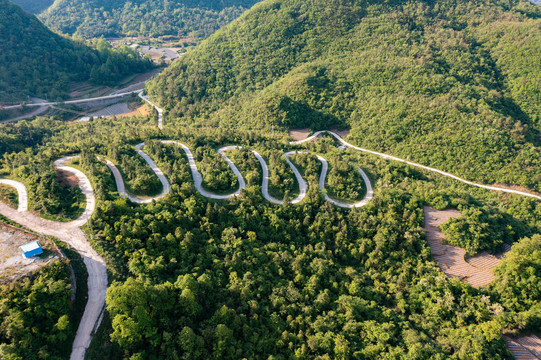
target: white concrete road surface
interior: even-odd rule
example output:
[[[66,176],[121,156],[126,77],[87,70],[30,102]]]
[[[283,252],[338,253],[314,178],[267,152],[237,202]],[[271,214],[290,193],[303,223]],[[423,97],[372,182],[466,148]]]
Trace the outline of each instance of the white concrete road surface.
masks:
[[[182,148],[187,156],[194,183],[196,189],[202,196],[213,199],[221,200],[230,198],[239,195],[246,185],[244,180],[239,170],[225,154],[226,151],[239,148],[236,146],[232,146],[224,147],[218,150],[231,169],[237,177],[239,185],[239,188],[233,194],[221,195],[212,193],[203,188],[202,184],[203,180],[202,175],[198,170],[191,150],[185,145],[179,142],[173,141],[169,141],[163,140],[162,144],[174,144]]]
[[[231,169],[238,178],[239,188],[235,193],[224,195],[213,194],[202,187],[202,175],[198,170],[191,150],[185,145],[179,142],[173,141],[161,141],[165,144],[174,144],[181,147],[187,156],[196,189],[202,196],[213,199],[226,199],[239,195],[246,185],[241,173],[231,160],[225,155],[225,151],[243,148],[239,146],[229,146],[221,148],[218,151],[229,165]],[[347,203],[331,198],[325,193],[325,199],[334,205],[345,208],[352,208],[364,206],[373,198],[373,192],[371,182],[364,172],[360,169],[358,169],[363,177],[368,190],[366,195],[361,202]],[[269,178],[269,170],[265,160],[259,153],[254,150],[249,150],[255,155],[261,166],[262,170],[262,193],[264,198],[270,202],[276,204],[283,204],[284,202],[275,198],[270,195],[268,190]],[[297,152],[289,152],[284,155],[288,163],[294,173],[299,185],[299,195],[290,202],[296,204],[302,201],[306,195],[308,186],[296,166],[290,161],[289,157]],[[322,163],[323,167],[320,177],[319,186],[320,190],[325,190],[325,182],[328,166],[327,161],[320,156],[317,156]]]
[[[0,203],[0,214],[36,232],[56,237],[66,242],[75,248],[81,255],[87,267],[89,276],[88,284],[89,290],[89,299],[75,339],[71,356],[71,360],[82,360],[91,340],[93,331],[99,324],[100,315],[104,307],[107,284],[107,274],[104,260],[93,250],[87,238],[80,228],[90,219],[95,207],[95,200],[89,179],[80,171],[65,165],[72,157],[65,157],[54,162],[55,167],[75,174],[79,180],[79,185],[87,200],[85,211],[77,220],[66,223],[55,222],[43,219],[27,211],[27,194],[24,185],[12,180],[0,180],[0,183],[15,187],[19,195],[19,206],[17,210],[11,208],[4,204]],[[240,146],[228,146],[217,150],[227,162],[239,181],[239,187],[236,192],[226,195],[220,195],[209,192],[202,187],[202,175],[198,170],[192,153],[188,147],[180,142],[163,140],[163,144],[173,144],[182,147],[187,156],[197,192],[204,196],[213,199],[225,199],[239,195],[246,185],[244,180],[238,169],[225,154],[229,150],[240,149]],[[309,141],[326,132],[332,135],[344,146],[379,156],[383,158],[401,162],[449,177],[467,184],[491,190],[500,191],[541,199],[541,196],[515,190],[473,183],[448,173],[432,168],[395,157],[355,146],[347,142],[334,132],[328,131],[321,131],[302,141],[291,142],[292,145],[298,145]],[[151,158],[142,151],[144,142],[136,146],[136,150],[146,161],[160,180],[163,186],[163,192],[154,198],[142,199],[131,196],[126,191],[122,177],[116,166],[110,162],[106,161],[113,173],[120,195],[125,196],[136,203],[144,203],[164,197],[170,190],[170,184],[164,175]],[[358,168],[367,187],[367,193],[363,200],[352,204],[342,202],[325,195],[326,200],[339,207],[352,208],[363,206],[370,202],[373,196],[373,189],[369,178],[362,170]],[[263,174],[262,192],[265,199],[275,204],[283,204],[283,202],[270,196],[268,189],[269,170],[264,158],[254,150],[250,150],[257,158],[261,166]],[[299,203],[304,199],[307,189],[307,185],[297,168],[290,160],[295,151],[284,154],[299,184],[300,193],[291,203]],[[322,169],[319,180],[319,188],[324,191],[328,164],[324,158],[316,155],[322,165]]]
[[[76,104],[96,101],[103,100],[118,98],[134,93],[140,93],[142,90],[135,90],[120,94],[108,95],[99,97],[83,99],[63,101],[64,102],[42,102],[30,103],[24,105],[27,107],[54,106],[59,105]],[[8,110],[9,109],[20,108],[23,106],[19,105],[6,106],[2,109]]]
[[[25,114],[9,119],[0,121],[0,123],[7,123],[14,122],[26,119],[43,114],[45,112],[48,110],[49,106],[41,106],[29,113]]]

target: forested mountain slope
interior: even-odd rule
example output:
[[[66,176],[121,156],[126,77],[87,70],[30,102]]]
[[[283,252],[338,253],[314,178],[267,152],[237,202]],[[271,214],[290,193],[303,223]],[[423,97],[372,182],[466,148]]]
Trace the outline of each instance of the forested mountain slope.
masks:
[[[19,7],[5,0],[0,0],[0,50],[0,104],[16,100],[26,100],[28,95],[55,99],[64,96],[69,81],[84,81],[90,79],[97,83],[111,83],[131,73],[144,70],[151,66],[150,62],[144,60],[134,51],[126,47],[114,50],[103,40],[96,42],[96,49],[92,49],[83,43],[59,36],[48,29],[35,17],[25,12]]]
[[[353,140],[359,145],[386,152],[456,173],[476,181],[517,184],[541,191],[540,129],[541,117],[541,8],[526,1],[510,0],[485,1],[475,0],[458,0],[426,1],[268,0],[256,5],[238,20],[221,30],[170,68],[147,87],[151,95],[168,110],[171,119],[186,121],[205,121],[256,126],[310,127],[320,129],[338,125],[351,128]]]
[[[56,0],[52,6],[40,16],[45,24],[64,33],[72,34],[76,33],[84,37],[115,36],[159,36],[163,35],[186,36],[192,35],[197,39],[205,38],[240,15],[244,11],[252,6],[258,0],[227,0],[223,1],[213,0],[208,1],[198,0],[137,0],[133,1],[121,0],[108,1],[104,0]]]

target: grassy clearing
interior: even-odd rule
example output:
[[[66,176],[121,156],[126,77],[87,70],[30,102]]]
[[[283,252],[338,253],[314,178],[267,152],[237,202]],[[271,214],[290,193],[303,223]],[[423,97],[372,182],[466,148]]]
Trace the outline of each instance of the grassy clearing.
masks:
[[[17,208],[18,206],[18,194],[16,190],[10,186],[6,185],[0,184],[0,201],[4,203],[13,208]]]

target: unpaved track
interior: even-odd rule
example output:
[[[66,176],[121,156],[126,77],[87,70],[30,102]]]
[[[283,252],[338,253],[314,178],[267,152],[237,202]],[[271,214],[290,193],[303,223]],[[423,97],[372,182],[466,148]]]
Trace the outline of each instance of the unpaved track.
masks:
[[[104,307],[107,284],[107,275],[105,262],[90,245],[86,236],[80,227],[86,223],[94,211],[95,199],[89,180],[83,173],[76,169],[64,165],[71,157],[55,160],[55,166],[60,169],[71,172],[79,178],[79,186],[86,196],[87,204],[84,212],[77,220],[66,223],[61,223],[43,219],[27,211],[27,201],[22,201],[25,197],[19,195],[19,209],[15,210],[0,202],[0,214],[13,221],[35,232],[55,237],[67,243],[78,251],[82,257],[88,272],[88,299],[83,316],[79,325],[73,344],[70,360],[83,360],[86,350],[90,344],[93,331],[99,324],[99,319]],[[21,195],[22,190],[27,193],[22,183],[13,184],[11,180],[7,185],[14,185]],[[1,182],[6,184],[6,179]],[[21,207],[23,202],[25,206]]]

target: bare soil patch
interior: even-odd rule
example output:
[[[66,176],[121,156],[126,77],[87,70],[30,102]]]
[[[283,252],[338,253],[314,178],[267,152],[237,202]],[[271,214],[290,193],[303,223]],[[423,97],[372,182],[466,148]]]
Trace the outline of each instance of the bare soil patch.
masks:
[[[57,170],[57,179],[59,183],[60,186],[65,187],[77,187],[79,183],[79,181],[78,177],[74,174],[73,173],[62,170]]]
[[[331,129],[331,131],[337,134],[341,137],[344,138],[350,135],[350,130],[340,130],[342,131],[335,129]]]
[[[466,259],[467,262],[474,267],[486,270],[491,270],[497,266],[501,260],[505,255],[505,254],[511,250],[511,245],[504,243],[504,251],[499,254],[493,255],[487,252],[483,252],[476,255],[472,257]]]
[[[288,131],[289,136],[290,136],[296,141],[300,141],[306,139],[310,134],[310,129],[306,128],[304,129],[293,129]]]
[[[30,275],[58,258],[62,257],[61,253],[51,241],[21,230],[0,222],[0,283],[10,282],[16,279]],[[38,256],[27,259],[23,256],[20,246],[38,240],[44,251],[45,256]]]
[[[150,112],[147,106],[145,105],[140,105],[137,103],[128,104],[129,107],[132,111],[128,113],[117,115],[118,118],[121,118],[135,116],[141,115],[142,116],[146,116],[150,114]]]
[[[470,263],[465,260],[466,251],[464,249],[443,243],[445,237],[440,228],[441,224],[446,223],[450,217],[458,217],[462,214],[456,210],[450,209],[441,211],[425,206],[423,209],[425,220],[424,227],[427,239],[432,252],[433,258],[438,264],[440,268],[449,278],[458,277],[474,287],[478,287],[486,285],[492,281],[495,277],[491,270],[500,261],[495,257],[489,254],[480,254],[469,259]]]

